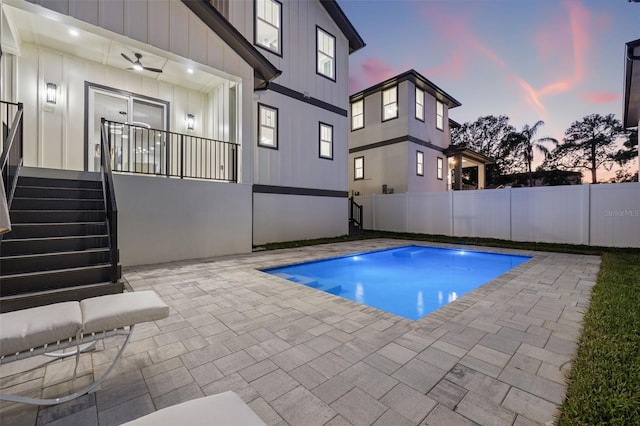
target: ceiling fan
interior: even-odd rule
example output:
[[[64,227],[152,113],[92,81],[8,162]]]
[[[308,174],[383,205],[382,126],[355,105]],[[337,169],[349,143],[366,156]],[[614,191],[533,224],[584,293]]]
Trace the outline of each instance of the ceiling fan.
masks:
[[[132,64],[132,68],[127,68],[129,69],[133,69],[138,71],[145,70],[152,72],[159,73],[163,73],[162,69],[150,67],[146,67],[142,65],[140,59],[141,61],[142,55],[139,53],[134,53],[136,60],[134,61],[125,54],[121,53],[122,57],[124,58]]]

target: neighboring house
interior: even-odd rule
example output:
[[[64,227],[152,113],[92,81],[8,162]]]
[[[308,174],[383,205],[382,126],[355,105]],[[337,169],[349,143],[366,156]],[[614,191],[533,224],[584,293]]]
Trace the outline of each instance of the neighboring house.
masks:
[[[640,130],[640,39],[626,43],[625,71],[624,92],[623,119],[623,126],[628,129],[635,127]],[[640,180],[640,161],[639,159],[638,172],[638,176]],[[640,141],[638,148],[640,152]]]
[[[410,70],[350,96],[350,110],[351,132],[349,136],[349,177],[351,193],[358,195],[368,195],[376,193],[427,192],[445,191],[449,189],[462,189],[462,168],[477,166],[482,170],[479,175],[484,176],[484,164],[492,160],[470,150],[449,147],[451,140],[449,110],[462,104],[416,71]]]
[[[113,121],[108,128],[112,149],[115,186],[119,212],[119,239],[122,264],[130,265],[252,251],[252,245],[276,241],[343,235],[348,232],[347,134],[348,130],[348,55],[365,44],[334,0],[305,1],[147,0],[1,0],[0,100],[24,104],[24,166],[92,172],[98,170],[101,118]]]

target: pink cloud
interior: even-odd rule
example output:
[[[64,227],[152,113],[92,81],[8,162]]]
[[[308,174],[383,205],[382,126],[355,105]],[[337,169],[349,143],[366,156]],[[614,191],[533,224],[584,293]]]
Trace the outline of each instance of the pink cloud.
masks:
[[[600,104],[611,103],[618,100],[620,96],[616,93],[608,92],[591,92],[583,95],[586,100],[592,103]]]
[[[351,93],[353,93],[381,82],[394,76],[398,73],[393,66],[381,60],[374,58],[368,58],[351,70],[349,80],[349,89]]]

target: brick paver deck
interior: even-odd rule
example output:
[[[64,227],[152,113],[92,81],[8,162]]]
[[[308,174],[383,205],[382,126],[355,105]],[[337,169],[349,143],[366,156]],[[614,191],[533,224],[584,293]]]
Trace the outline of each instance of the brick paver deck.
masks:
[[[582,319],[599,267],[600,257],[484,248],[480,250],[533,255],[532,259],[420,320],[411,321],[260,272],[262,268],[414,243],[382,239],[324,245],[126,269],[125,276],[134,290],[155,289],[172,308],[168,319],[138,326],[121,362],[99,392],[56,407],[40,407],[3,403],[0,407],[0,422],[4,425],[115,425],[183,401],[228,390],[236,391],[268,425],[509,425],[552,424],[555,412],[565,395],[565,375],[575,352]],[[0,388],[25,395],[56,396],[72,387],[73,360],[47,362],[39,357],[1,367]],[[106,340],[103,350],[84,355],[74,387],[79,387],[106,369],[121,340]]]

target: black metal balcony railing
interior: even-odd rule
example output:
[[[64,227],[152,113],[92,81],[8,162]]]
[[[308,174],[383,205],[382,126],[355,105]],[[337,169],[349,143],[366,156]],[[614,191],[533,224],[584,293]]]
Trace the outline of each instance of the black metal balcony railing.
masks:
[[[238,144],[150,128],[138,125],[110,121],[103,119],[102,123],[106,131],[107,144],[110,148],[111,164],[112,171],[142,174],[159,175],[171,177],[203,179],[231,182],[237,182],[238,160]]]
[[[23,104],[0,101],[0,120],[2,128],[0,138],[2,153],[0,157],[0,168],[4,185],[4,190],[8,206],[10,207],[15,189],[19,171],[23,161]]]

